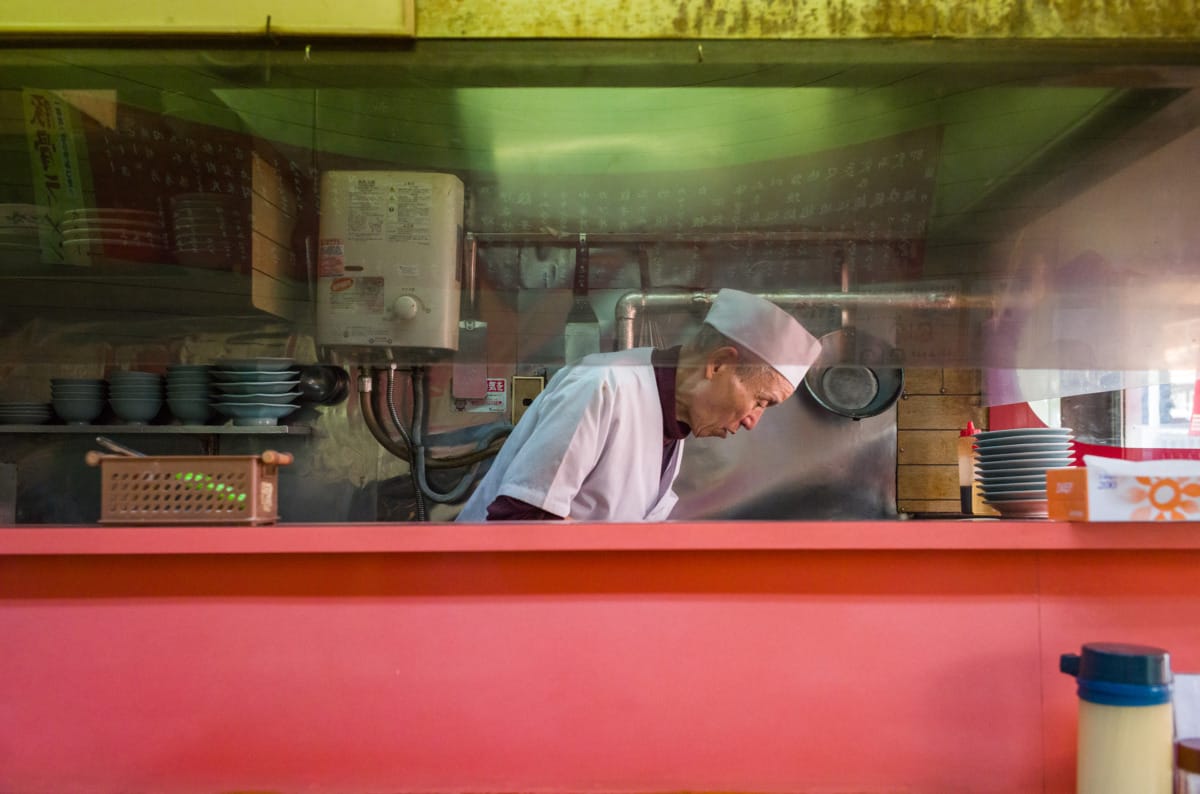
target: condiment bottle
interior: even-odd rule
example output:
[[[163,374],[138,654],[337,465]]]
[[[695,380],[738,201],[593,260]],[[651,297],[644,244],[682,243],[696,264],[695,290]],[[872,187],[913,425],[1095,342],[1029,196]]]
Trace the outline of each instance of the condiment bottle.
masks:
[[[1117,643],[1092,643],[1084,645],[1081,654],[1063,654],[1060,660],[1060,670],[1077,678],[1079,702],[1077,760],[1077,794],[1172,794],[1174,777],[1173,748],[1172,676],[1167,651],[1154,647]]]
[[[969,515],[973,514],[972,485],[974,481],[973,463],[974,459],[973,447],[976,430],[973,422],[969,421],[965,429],[960,432],[957,449],[957,458],[959,479],[960,509],[963,514]]]
[[[1178,741],[1175,746],[1175,794],[1200,794],[1200,738],[1186,738]]]
[[[974,453],[975,435],[978,431],[972,421],[968,421],[967,425],[959,434],[957,450],[957,458],[959,477],[960,509],[963,514],[967,515],[998,516],[999,512],[984,501],[982,491],[974,474],[975,457]]]

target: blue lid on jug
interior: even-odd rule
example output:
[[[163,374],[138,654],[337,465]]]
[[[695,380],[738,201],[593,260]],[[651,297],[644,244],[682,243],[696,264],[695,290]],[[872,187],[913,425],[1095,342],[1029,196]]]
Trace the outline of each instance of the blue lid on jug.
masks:
[[[1171,700],[1172,676],[1168,651],[1155,647],[1120,643],[1090,643],[1083,645],[1082,654],[1063,654],[1060,659],[1060,671],[1077,678],[1080,699],[1095,703],[1119,706],[1146,706],[1167,703]]]

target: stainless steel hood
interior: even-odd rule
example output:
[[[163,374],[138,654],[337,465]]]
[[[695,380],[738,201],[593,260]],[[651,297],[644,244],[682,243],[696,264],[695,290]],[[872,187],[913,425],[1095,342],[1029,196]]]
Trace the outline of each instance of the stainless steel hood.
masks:
[[[469,186],[468,232],[522,236],[637,232],[657,241],[608,245],[593,261],[594,300],[611,304],[624,291],[670,287],[717,288],[734,282],[769,291],[942,294],[962,296],[952,307],[884,306],[871,313],[869,329],[894,342],[905,365],[1065,369],[1166,367],[1196,351],[1197,263],[1195,164],[1200,56],[1188,45],[1080,44],[1015,42],[591,41],[419,41],[398,48],[146,49],[0,49],[0,91],[39,88],[114,92],[119,102],[263,137],[314,171],[350,167],[413,168],[457,172]],[[814,187],[804,178],[849,151],[904,155],[919,138],[931,161],[864,197],[928,189],[927,201],[900,236],[920,249],[897,258],[861,256],[870,224],[852,210],[834,224],[814,224],[802,214]],[[530,300],[504,296],[542,290],[537,301],[550,313],[565,299],[568,251],[534,240],[480,247],[480,290],[516,307]],[[746,234],[752,242],[696,245],[691,239]],[[847,283],[843,277],[850,244],[860,246]],[[10,148],[24,133],[9,125],[3,137]]]

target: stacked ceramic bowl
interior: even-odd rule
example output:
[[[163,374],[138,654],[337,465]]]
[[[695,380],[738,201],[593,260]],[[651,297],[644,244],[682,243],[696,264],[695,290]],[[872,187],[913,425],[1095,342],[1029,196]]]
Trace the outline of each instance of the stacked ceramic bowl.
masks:
[[[240,254],[239,240],[243,237],[244,220],[237,214],[232,197],[217,193],[193,193],[172,196],[170,200],[172,247],[175,259],[180,265],[218,269],[233,269]]]
[[[114,208],[86,208],[66,211],[60,226],[66,263],[85,266],[130,263],[160,263],[168,260],[166,229],[157,211]]]
[[[167,367],[166,383],[167,401],[171,414],[185,424],[204,424],[212,417],[210,365],[204,364],[172,364]]]
[[[69,425],[89,425],[103,413],[105,405],[105,381],[101,379],[79,378],[51,378],[51,403],[55,413]]]
[[[1005,517],[1045,517],[1047,513],[1046,469],[1070,467],[1074,465],[1072,433],[1068,428],[1017,428],[982,432],[975,435],[976,477],[985,500]]]
[[[154,372],[131,371],[117,371],[109,374],[109,402],[115,415],[126,425],[141,425],[149,422],[156,417],[163,405],[163,391],[162,376]]]
[[[49,421],[53,415],[50,405],[46,403],[26,402],[0,402],[0,424],[12,425],[17,424],[43,424]]]
[[[52,221],[46,207],[28,204],[0,204],[0,261],[8,265],[33,265],[45,261],[60,262],[62,258],[61,247],[61,234]],[[44,243],[48,248],[43,251]]]
[[[211,370],[215,399],[213,405],[217,412],[232,419],[235,426],[277,425],[279,420],[300,408],[297,399],[301,396],[299,372],[292,358],[254,358],[250,359],[221,359]]]

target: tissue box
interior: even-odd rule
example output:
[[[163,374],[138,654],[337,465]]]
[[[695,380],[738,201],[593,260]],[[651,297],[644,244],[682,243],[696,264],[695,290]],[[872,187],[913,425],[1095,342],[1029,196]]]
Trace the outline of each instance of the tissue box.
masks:
[[[1200,461],[1183,460],[1129,461],[1093,456],[1084,456],[1085,468],[1047,469],[1048,516],[1051,520],[1075,521],[1200,521]]]
[[[1089,521],[1087,491],[1087,472],[1085,468],[1073,468],[1051,469],[1046,470],[1047,486],[1048,516],[1051,520],[1068,521]]]

